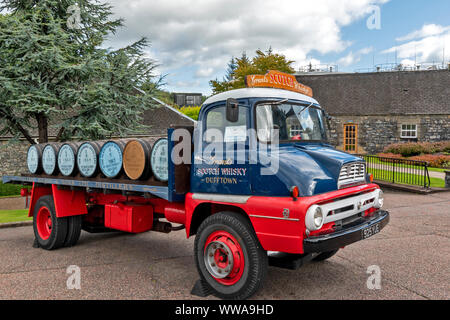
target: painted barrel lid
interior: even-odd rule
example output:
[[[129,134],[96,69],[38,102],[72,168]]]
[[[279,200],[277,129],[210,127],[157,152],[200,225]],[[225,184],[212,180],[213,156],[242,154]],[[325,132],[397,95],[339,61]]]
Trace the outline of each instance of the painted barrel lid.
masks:
[[[57,154],[58,149],[56,145],[49,144],[44,148],[42,156],[42,164],[44,173],[48,175],[53,175],[56,173],[57,169]]]
[[[58,153],[58,168],[62,175],[66,176],[70,176],[74,174],[75,173],[76,155],[76,149],[74,145],[75,144],[65,144],[63,145],[62,145]]]
[[[132,180],[145,179],[149,177],[149,171],[150,163],[149,159],[152,148],[152,145],[147,141],[139,139],[128,141],[125,147],[123,153],[123,166],[126,176]]]
[[[34,174],[38,174],[41,172],[42,166],[42,147],[37,145],[33,145],[29,147],[27,154],[27,166],[30,173]]]
[[[118,143],[111,141],[106,143],[101,149],[99,156],[99,163],[101,172],[108,178],[115,178],[121,173],[123,163],[122,148]]]
[[[168,140],[165,138],[160,139],[154,144],[151,155],[151,165],[152,171],[155,177],[159,180],[164,182],[168,181]]]
[[[93,177],[97,173],[98,165],[98,155],[100,148],[98,144],[94,142],[86,142],[79,147],[77,154],[77,166],[79,171],[82,176],[87,177]]]

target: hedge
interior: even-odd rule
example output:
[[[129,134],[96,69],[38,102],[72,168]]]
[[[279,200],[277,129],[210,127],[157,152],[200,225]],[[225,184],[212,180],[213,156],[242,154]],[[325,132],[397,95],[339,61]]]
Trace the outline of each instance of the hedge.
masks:
[[[445,142],[427,143],[403,143],[390,145],[385,148],[384,153],[390,153],[400,155],[404,157],[409,157],[418,156],[424,154],[449,153],[450,153],[450,141],[443,141]]]
[[[25,187],[24,186],[9,184],[4,184],[0,182],[0,197],[15,196],[16,196],[20,195],[21,189]]]
[[[197,121],[199,116],[199,114],[201,107],[199,106],[185,106],[187,107],[182,107],[178,109],[184,114],[193,119]]]

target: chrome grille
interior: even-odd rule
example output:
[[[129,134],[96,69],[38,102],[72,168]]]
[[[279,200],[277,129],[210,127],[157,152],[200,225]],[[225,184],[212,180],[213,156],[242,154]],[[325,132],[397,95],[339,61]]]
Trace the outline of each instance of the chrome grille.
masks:
[[[341,170],[338,182],[338,187],[339,189],[343,188],[347,186],[353,185],[360,182],[365,182],[366,178],[365,175],[366,171],[365,164],[363,163],[351,163],[353,164],[344,165]]]

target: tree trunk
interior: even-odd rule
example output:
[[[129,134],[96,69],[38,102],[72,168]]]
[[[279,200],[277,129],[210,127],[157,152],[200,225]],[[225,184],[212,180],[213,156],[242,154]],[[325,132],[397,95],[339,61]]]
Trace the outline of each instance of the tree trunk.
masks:
[[[40,144],[47,143],[48,141],[48,120],[46,115],[42,113],[39,113],[37,116],[38,127],[39,137],[39,142]]]

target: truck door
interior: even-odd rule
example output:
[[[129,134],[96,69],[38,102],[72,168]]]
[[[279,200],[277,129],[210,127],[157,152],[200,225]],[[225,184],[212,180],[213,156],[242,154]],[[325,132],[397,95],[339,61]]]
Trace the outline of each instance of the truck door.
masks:
[[[238,195],[246,195],[251,194],[250,186],[249,159],[248,155],[249,149],[249,144],[248,131],[250,118],[249,113],[249,108],[246,106],[240,106],[238,121],[234,123],[229,122],[226,117],[226,107],[225,103],[219,103],[206,108],[204,112],[200,115],[199,124],[197,131],[193,168],[191,175],[191,184],[193,192]]]

